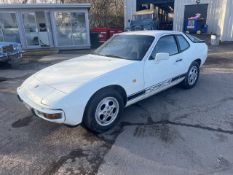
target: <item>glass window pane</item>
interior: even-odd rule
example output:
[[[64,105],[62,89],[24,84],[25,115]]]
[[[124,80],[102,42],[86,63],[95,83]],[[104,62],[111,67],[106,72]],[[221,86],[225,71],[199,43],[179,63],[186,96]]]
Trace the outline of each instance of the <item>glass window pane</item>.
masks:
[[[73,46],[87,44],[87,35],[88,33],[86,28],[85,13],[73,12],[55,12],[55,18],[57,33],[57,41],[59,46]]]
[[[16,19],[16,15],[15,13],[1,12],[0,15],[0,41],[12,42],[16,42],[20,43],[19,31]]]
[[[183,36],[179,35],[177,37],[180,47],[181,51],[182,51],[186,50],[189,46],[189,44],[185,38]]]
[[[23,21],[27,46],[32,46],[45,47],[49,47],[50,43],[49,41],[49,37],[46,19],[45,12],[43,11],[36,11],[38,12],[33,12],[23,13],[22,18],[23,16]]]
[[[33,13],[27,13],[23,14],[23,18],[25,33],[27,44],[29,46],[37,46],[39,45],[38,30],[36,22],[36,18],[35,13],[31,12]]]
[[[185,34],[191,41],[195,43],[204,42],[204,41],[194,36],[189,34]]]
[[[146,53],[150,47],[154,39],[154,37],[153,36],[139,35],[114,35],[110,40],[105,43],[93,53],[100,55],[109,56],[123,59],[134,60],[142,60]]]
[[[87,33],[86,29],[85,14],[83,13],[72,13],[72,29],[73,35],[72,33],[73,43],[74,45],[78,45],[87,44]]]
[[[158,42],[156,46],[156,53],[169,53],[171,55],[177,54],[178,52],[178,50],[176,42],[174,37],[172,36],[164,36],[166,37],[162,37]]]
[[[69,16],[70,14],[66,12],[56,12],[55,15],[55,19],[57,31],[57,41],[59,46],[63,46],[72,45],[72,41],[70,35],[69,35],[71,32],[72,31],[69,20],[70,17]]]
[[[50,45],[49,37],[49,33],[48,29],[49,25],[47,23],[46,19],[46,15],[44,11],[39,11],[35,12],[36,17],[36,21],[38,29],[38,34],[39,42],[41,47],[49,47]]]

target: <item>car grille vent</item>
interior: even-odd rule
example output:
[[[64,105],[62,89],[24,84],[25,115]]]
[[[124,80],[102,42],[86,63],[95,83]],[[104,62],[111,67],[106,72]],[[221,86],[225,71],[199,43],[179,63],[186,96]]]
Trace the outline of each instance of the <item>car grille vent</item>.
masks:
[[[13,45],[8,45],[10,46],[4,46],[3,49],[3,53],[10,53],[14,51]]]

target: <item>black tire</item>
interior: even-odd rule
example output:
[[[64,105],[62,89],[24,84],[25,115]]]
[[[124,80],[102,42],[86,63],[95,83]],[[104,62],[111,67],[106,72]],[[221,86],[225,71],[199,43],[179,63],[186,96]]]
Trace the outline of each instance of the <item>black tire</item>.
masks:
[[[185,89],[189,89],[193,88],[196,84],[199,78],[200,68],[200,67],[199,63],[195,61],[196,62],[193,62],[189,68],[189,69],[186,75],[184,80],[181,82],[181,86]],[[196,76],[195,80],[193,81],[189,80],[191,79],[190,75],[192,70],[196,70],[197,75]]]
[[[102,133],[108,130],[114,126],[118,121],[120,117],[124,107],[124,102],[122,96],[116,90],[112,89],[105,89],[98,92],[91,98],[86,107],[84,116],[83,120],[83,124],[90,130],[96,133]],[[115,118],[112,122],[104,126],[100,124],[100,118],[99,120],[96,116],[98,110],[97,108],[103,103],[101,103],[103,99],[109,99],[107,98],[111,98],[117,101],[119,105],[119,109]],[[106,116],[103,113],[104,117]],[[101,105],[100,110],[102,107]]]

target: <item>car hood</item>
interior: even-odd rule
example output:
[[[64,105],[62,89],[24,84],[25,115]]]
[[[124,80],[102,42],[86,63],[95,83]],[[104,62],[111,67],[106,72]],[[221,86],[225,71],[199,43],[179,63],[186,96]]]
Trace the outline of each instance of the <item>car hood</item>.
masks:
[[[77,88],[82,85],[102,75],[124,66],[128,65],[134,62],[134,61],[122,59],[106,57],[102,56],[94,55],[86,55],[84,56],[78,57],[70,60],[59,63],[44,69],[35,74],[34,77],[41,82],[62,92],[67,93],[68,93],[75,88]]]
[[[4,46],[13,45],[19,45],[19,43],[13,42],[0,42],[0,46]]]

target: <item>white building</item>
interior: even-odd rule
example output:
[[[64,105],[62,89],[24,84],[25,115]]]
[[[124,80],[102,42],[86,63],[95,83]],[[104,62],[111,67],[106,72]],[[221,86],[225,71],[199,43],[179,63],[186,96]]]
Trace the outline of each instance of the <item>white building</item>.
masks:
[[[208,34],[216,34],[220,36],[220,41],[233,41],[233,0],[125,0],[125,27],[128,27],[133,17],[133,14],[143,6],[142,4],[146,4],[151,3],[160,8],[161,10],[166,12],[166,9],[172,9],[174,14],[173,23],[173,30],[182,31],[184,30],[185,19],[192,13],[197,13],[198,9],[202,12],[204,17],[206,18],[206,22],[208,26]]]
[[[65,50],[66,49],[85,49],[90,48],[90,39],[89,16],[89,10],[92,4],[77,3],[79,4],[9,4],[4,4],[0,5],[0,41],[11,42],[17,42],[22,44],[23,49],[27,50],[32,49],[48,49],[53,48]]]

